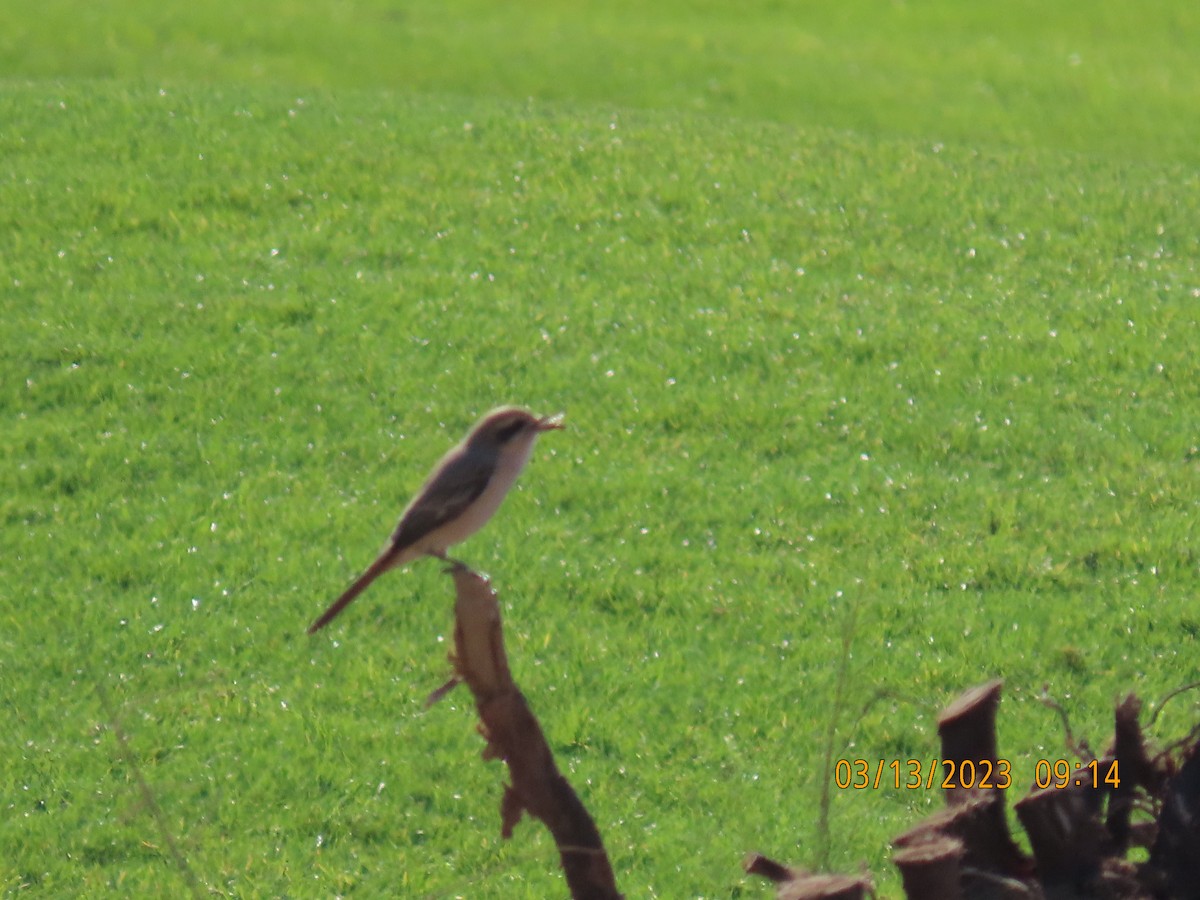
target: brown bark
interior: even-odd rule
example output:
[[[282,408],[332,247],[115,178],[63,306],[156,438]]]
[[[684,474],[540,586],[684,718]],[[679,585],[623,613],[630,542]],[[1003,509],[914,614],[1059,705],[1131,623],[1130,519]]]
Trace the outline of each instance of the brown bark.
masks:
[[[1130,694],[1116,706],[1114,736],[1109,756],[1117,765],[1118,784],[1112,792],[1105,824],[1114,841],[1123,850],[1136,838],[1130,821],[1140,787],[1155,796],[1161,793],[1163,779],[1148,756],[1139,721],[1142,702],[1134,695]],[[1108,773],[1110,759],[1102,762],[1102,771]]]
[[[975,871],[989,873],[999,877],[1021,879],[1028,876],[1032,867],[1012,840],[1005,817],[1002,795],[995,793],[976,793],[970,799],[926,817],[913,828],[897,837],[893,845],[901,849],[918,847],[936,839],[951,838],[960,842],[964,851],[962,865]]]
[[[747,873],[761,876],[778,884],[776,900],[861,900],[874,892],[869,877],[807,873],[802,870],[785,865],[758,854],[751,854],[743,861],[743,868]]]
[[[954,763],[956,772],[960,770],[962,761],[972,761],[978,770],[994,771],[998,757],[995,725],[1002,684],[999,679],[965,691],[947,706],[938,717],[938,730],[941,743],[942,759]],[[970,789],[951,787],[946,790],[946,803],[951,806],[966,802],[972,793]]]
[[[967,863],[976,868],[1007,878],[1026,878],[1033,867],[1013,839],[1005,815],[1005,790],[997,788],[964,788],[960,786],[946,789],[945,798],[949,808],[967,804],[973,809],[970,815],[954,821],[955,827],[969,830],[962,834],[952,831],[947,833],[964,839]],[[997,679],[964,691],[943,710],[937,719],[942,759],[953,762],[958,769],[960,784],[963,761],[973,761],[976,772],[991,771],[993,783],[999,783],[999,760],[996,720],[1003,682]]]
[[[966,852],[960,840],[952,838],[937,836],[898,850],[893,856],[893,862],[900,871],[907,900],[963,900],[961,887],[962,875],[962,862]]]
[[[449,570],[457,587],[454,667],[458,678],[466,682],[474,694],[481,721],[480,731],[487,742],[485,759],[501,759],[507,764],[512,783],[507,787],[501,803],[502,835],[508,839],[525,811],[544,823],[554,837],[571,895],[576,900],[619,900],[614,875],[595,822],[557,767],[539,724],[512,678],[504,651],[500,612],[495,594],[485,580],[459,562]]]
[[[1200,898],[1200,741],[1190,747],[1186,758],[1176,774],[1166,783],[1163,795],[1158,834],[1151,851],[1148,867],[1157,881],[1166,889],[1168,896],[1184,898]]]
[[[1078,785],[1072,783],[1062,789],[1053,787],[1035,791],[1018,801],[1014,807],[1020,821],[1029,838],[1041,884],[1047,888],[1062,888],[1079,891],[1099,878],[1103,858],[1107,855],[1112,843],[1100,819],[1104,791],[1093,788],[1089,781]]]

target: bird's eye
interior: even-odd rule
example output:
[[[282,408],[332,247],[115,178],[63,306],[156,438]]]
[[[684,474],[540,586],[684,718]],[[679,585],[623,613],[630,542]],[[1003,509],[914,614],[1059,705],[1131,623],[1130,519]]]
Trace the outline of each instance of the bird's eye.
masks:
[[[500,443],[506,443],[518,434],[523,428],[523,423],[518,420],[506,425],[497,432],[497,437]]]

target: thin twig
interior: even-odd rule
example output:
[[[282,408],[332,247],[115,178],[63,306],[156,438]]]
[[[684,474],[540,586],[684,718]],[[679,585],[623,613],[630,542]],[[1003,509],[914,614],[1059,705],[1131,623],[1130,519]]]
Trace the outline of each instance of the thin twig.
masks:
[[[839,714],[842,709],[849,674],[852,646],[856,631],[856,604],[850,603],[842,631],[841,651],[836,675],[833,706],[824,743],[823,777],[820,789],[817,831],[818,844],[817,855],[817,866],[822,869],[827,867],[831,850],[830,819],[832,788],[834,781],[834,757]]]
[[[124,730],[119,721],[115,707],[111,702],[103,682],[97,681],[96,688],[101,704],[109,721],[109,726],[115,736],[120,755],[132,772],[137,788],[159,831],[163,842],[194,898],[203,898],[205,894],[203,887],[174,838],[165,814],[144,776]]]
[[[1177,696],[1188,691],[1200,688],[1200,680],[1177,688],[1169,692],[1159,701],[1149,719],[1146,727],[1152,727],[1163,708],[1168,702]]]
[[[1063,707],[1049,695],[1048,685],[1043,684],[1042,693],[1037,699],[1043,705],[1057,713],[1061,721],[1065,734],[1065,743],[1068,749],[1082,759],[1090,760],[1095,758],[1086,739],[1076,740],[1070,725],[1069,716]]]

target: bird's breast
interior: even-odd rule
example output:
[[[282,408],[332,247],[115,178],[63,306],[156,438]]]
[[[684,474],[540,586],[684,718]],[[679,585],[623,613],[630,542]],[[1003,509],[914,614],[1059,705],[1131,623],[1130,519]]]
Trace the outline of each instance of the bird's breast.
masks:
[[[458,518],[445,524],[432,535],[438,548],[444,552],[447,547],[465,540],[484,526],[497,510],[529,460],[533,446],[533,441],[523,447],[511,447],[499,456],[496,467],[484,490],[474,502],[470,504]]]

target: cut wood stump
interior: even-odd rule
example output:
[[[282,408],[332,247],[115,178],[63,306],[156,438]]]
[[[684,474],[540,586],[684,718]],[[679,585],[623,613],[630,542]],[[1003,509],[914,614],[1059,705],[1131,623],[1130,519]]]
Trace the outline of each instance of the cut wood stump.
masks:
[[[924,840],[907,847],[901,847],[893,854],[893,861],[901,873],[903,885],[907,897],[913,900],[964,900],[962,892],[962,872],[965,849],[962,842],[955,838],[931,835]]]
[[[951,784],[957,785],[946,789],[946,802],[951,806],[968,802],[972,790],[956,786],[963,780],[958,775],[963,761],[969,761],[975,765],[975,771],[994,772],[998,758],[996,730],[996,716],[1000,700],[1002,681],[994,680],[964,692],[942,711],[937,721],[943,761],[953,764],[953,771],[949,771]]]
[[[749,874],[761,876],[778,884],[776,900],[863,900],[868,896],[874,896],[872,882],[868,876],[857,877],[844,875],[816,874],[788,866],[758,854],[751,854],[743,861],[743,868]]]
[[[1152,848],[1147,868],[1154,885],[1167,892],[1166,896],[1195,899],[1200,897],[1200,740],[1192,745],[1184,762],[1177,772],[1165,785],[1161,814],[1158,820],[1158,834]]]
[[[1130,694],[1115,706],[1113,740],[1099,759],[1072,737],[1064,712],[1065,752],[1062,760],[1041,760],[1041,784],[1013,806],[1029,841],[1032,857],[1022,852],[1010,833],[1005,808],[1006,790],[998,786],[1001,762],[995,728],[1002,684],[997,680],[967,690],[946,707],[938,719],[942,764],[955,785],[944,789],[945,808],[927,817],[895,839],[893,861],[900,872],[906,900],[1200,900],[1200,726],[1167,750],[1152,752],[1140,726],[1141,700]],[[746,871],[780,883],[778,897],[861,897],[870,876],[812,875],[757,855],[745,862]],[[963,763],[974,763],[974,772],[991,771],[996,788],[969,787]],[[1126,853],[1135,846],[1150,854],[1146,862],[1136,863]]]

